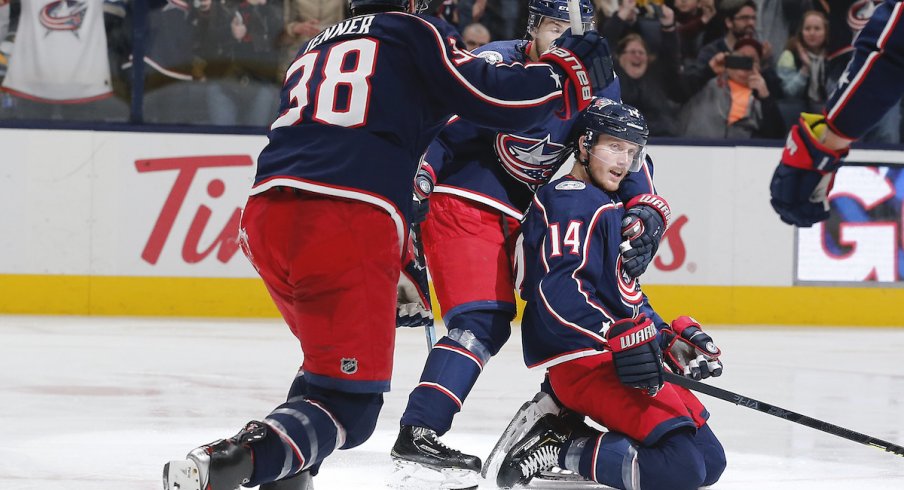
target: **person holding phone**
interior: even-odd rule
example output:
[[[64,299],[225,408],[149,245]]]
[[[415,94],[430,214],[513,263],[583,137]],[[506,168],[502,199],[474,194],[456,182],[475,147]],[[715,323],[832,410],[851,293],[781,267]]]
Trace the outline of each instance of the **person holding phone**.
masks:
[[[763,54],[762,44],[751,38],[744,38],[737,42],[733,51],[725,57],[723,66],[714,65],[718,76],[707,83],[685,106],[681,114],[682,133],[685,137],[746,139],[751,138],[780,138],[784,128],[774,98],[760,70],[760,64]]]

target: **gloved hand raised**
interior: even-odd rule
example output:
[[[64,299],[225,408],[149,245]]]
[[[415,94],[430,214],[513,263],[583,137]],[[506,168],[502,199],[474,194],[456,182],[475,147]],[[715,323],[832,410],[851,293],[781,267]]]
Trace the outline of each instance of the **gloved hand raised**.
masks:
[[[588,106],[594,94],[602,90],[615,80],[614,66],[607,41],[594,30],[588,31],[580,35],[573,34],[569,28],[559,38],[555,40],[547,51],[540,56],[538,60],[554,64],[568,79],[563,88],[566,93],[566,97],[576,97],[576,111],[580,111]]]
[[[668,203],[662,197],[652,194],[642,194],[633,198],[627,203],[625,215],[622,221],[622,236],[627,240],[620,245],[623,269],[629,276],[636,278],[643,274],[655,255],[663,235],[668,225],[671,213]]]
[[[821,139],[828,127],[823,116],[818,114],[802,113],[798,123],[791,128],[780,162],[774,173],[770,185],[771,205],[785,223],[801,227],[809,227],[818,222],[827,219],[829,215],[827,197],[833,183],[835,171],[841,166],[843,158],[848,154],[848,149],[832,150],[821,143]]]

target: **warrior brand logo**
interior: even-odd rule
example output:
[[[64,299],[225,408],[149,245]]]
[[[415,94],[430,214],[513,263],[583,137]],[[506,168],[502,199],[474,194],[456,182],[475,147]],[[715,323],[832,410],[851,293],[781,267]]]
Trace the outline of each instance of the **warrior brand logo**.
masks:
[[[534,189],[546,183],[555,172],[567,155],[565,146],[550,141],[550,134],[541,140],[527,137],[499,133],[496,138],[495,145],[496,152],[503,167],[512,177]]]
[[[340,369],[342,373],[350,375],[356,373],[358,369],[358,360],[355,358],[342,358],[340,362]]]
[[[40,10],[39,20],[41,24],[48,29],[48,34],[52,31],[70,31],[77,36],[85,17],[88,6],[87,1],[71,0],[60,0],[49,3]]]
[[[623,350],[642,344],[655,337],[657,333],[656,327],[652,323],[644,328],[620,338],[620,348]]]

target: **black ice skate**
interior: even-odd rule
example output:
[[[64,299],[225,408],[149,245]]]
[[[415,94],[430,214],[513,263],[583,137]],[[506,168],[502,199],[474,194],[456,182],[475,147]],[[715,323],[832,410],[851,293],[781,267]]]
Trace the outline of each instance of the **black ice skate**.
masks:
[[[395,468],[389,484],[392,488],[403,489],[476,489],[478,484],[478,473],[481,468],[480,458],[450,448],[440,441],[434,430],[422,427],[403,426],[391,451],[391,455]]]
[[[491,481],[495,479],[503,460],[517,442],[524,438],[540,419],[549,414],[557,415],[562,413],[562,409],[550,395],[541,391],[536,394],[533,399],[523,404],[516,413],[498,440],[487,459],[486,463],[482,469],[481,475]]]
[[[543,417],[528,432],[526,436],[515,444],[503,460],[496,478],[497,487],[509,489],[517,484],[524,485],[528,484],[532,478],[544,471],[549,470],[557,465],[560,449],[569,436],[569,432],[557,415],[550,414]]]
[[[253,471],[253,462],[250,444],[263,438],[267,432],[266,426],[259,422],[253,421],[247,424],[244,429],[235,436],[198,447],[188,453],[185,460],[171,461],[164,466],[163,475],[163,490],[237,490],[240,485],[249,481]]]

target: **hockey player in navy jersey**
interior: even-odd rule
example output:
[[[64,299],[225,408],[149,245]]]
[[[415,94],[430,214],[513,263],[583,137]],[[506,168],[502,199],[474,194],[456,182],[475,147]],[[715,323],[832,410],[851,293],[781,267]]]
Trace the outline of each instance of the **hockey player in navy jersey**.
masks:
[[[499,442],[505,447],[501,463],[490,462],[493,468],[489,475],[503,489],[528,482],[540,471],[557,465],[593,481],[619,489],[688,490],[715,483],[725,468],[725,455],[720,443],[706,423],[708,412],[690,391],[663,382],[663,353],[668,365],[677,372],[700,379],[721,374],[720,351],[696,321],[684,315],[665,325],[646,301],[637,280],[626,273],[619,249],[623,241],[622,220],[626,211],[617,191],[627,176],[641,166],[648,130],[637,109],[600,98],[587,109],[583,120],[586,129],[579,139],[577,161],[570,174],[539,189],[522,225],[526,271],[521,293],[527,304],[522,325],[524,361],[531,368],[545,369],[552,394],[567,410],[567,417],[552,412],[538,419],[520,440]],[[578,421],[587,416],[608,430],[601,433]]]
[[[900,103],[904,89],[904,0],[885,0],[875,11],[853,42],[854,54],[844,71],[835,90],[827,102],[822,115],[802,113],[798,123],[791,128],[780,162],[774,173],[770,186],[772,206],[785,223],[807,228],[829,217],[827,195],[833,182],[836,170],[843,164],[851,143],[861,137],[878,122],[889,109]]]
[[[371,436],[390,381],[396,322],[396,290],[411,209],[412,183],[424,151],[454,113],[477,124],[508,130],[530,129],[553,112],[565,118],[589,104],[592,94],[614,81],[607,43],[592,31],[582,35],[562,34],[556,48],[541,55],[539,64],[491,65],[467,51],[452,27],[439,19],[414,14],[414,0],[350,0],[353,17],[327,29],[307,42],[287,71],[278,115],[270,127],[269,142],[258,158],[257,173],[241,220],[240,241],[244,253],[258,271],[282,316],[300,342],[305,359],[285,401],[262,420],[249,422],[237,435],[192,449],[185,460],[172,461],[164,467],[165,490],[232,490],[240,485],[272,488],[304,488],[323,460],[336,450],[357,447]]]
[[[438,438],[447,432],[485,366],[509,338],[515,310],[513,258],[521,220],[535,190],[549,179],[571,155],[569,138],[575,118],[564,120],[552,114],[532,129],[511,133],[484,128],[460,119],[454,119],[431,145],[425,158],[421,196],[431,189],[429,171],[434,173],[437,185],[429,198],[430,210],[422,229],[427,261],[448,331],[429,354],[420,381],[411,394],[401,421],[400,433],[390,455],[396,463],[395,483],[401,487],[469,488],[475,486],[481,465],[479,457],[462,453],[443,444]],[[528,40],[496,41],[474,51],[491,65],[535,62],[554,39],[569,26],[566,0],[529,0]],[[634,238],[633,247],[627,251],[630,273],[639,276],[651,259],[664,229],[668,210],[654,211],[649,201],[637,202],[630,221],[646,220],[645,233]],[[628,175],[619,193],[626,202],[639,194],[654,194],[651,165],[644,161],[642,171]],[[593,7],[589,0],[580,2],[582,19],[587,29],[592,29]],[[617,83],[601,91],[608,98],[619,99]],[[409,308],[401,323],[412,327],[419,324]]]

